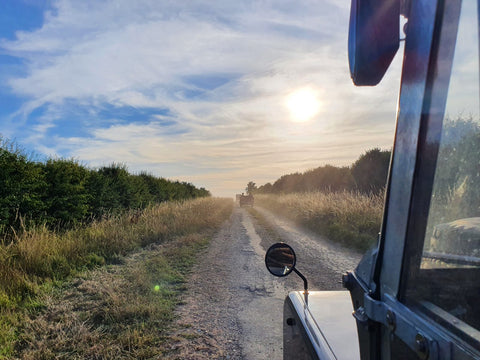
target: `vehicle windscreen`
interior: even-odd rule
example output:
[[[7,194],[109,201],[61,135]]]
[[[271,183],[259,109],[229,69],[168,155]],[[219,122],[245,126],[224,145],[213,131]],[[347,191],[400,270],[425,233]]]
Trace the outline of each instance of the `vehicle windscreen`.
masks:
[[[405,293],[406,301],[417,306],[452,331],[478,341],[480,332],[480,308],[478,304],[480,268],[480,138],[478,9],[476,1],[463,1],[461,12],[451,76],[436,163],[421,262],[411,262],[409,272],[410,276]]]

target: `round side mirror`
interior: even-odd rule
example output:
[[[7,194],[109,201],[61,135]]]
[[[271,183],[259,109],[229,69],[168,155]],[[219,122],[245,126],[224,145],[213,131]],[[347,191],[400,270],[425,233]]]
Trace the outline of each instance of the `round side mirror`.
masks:
[[[284,243],[275,243],[267,250],[265,258],[265,263],[267,268],[272,275],[280,277],[287,276],[294,269],[296,261],[296,256],[294,250],[288,245]]]

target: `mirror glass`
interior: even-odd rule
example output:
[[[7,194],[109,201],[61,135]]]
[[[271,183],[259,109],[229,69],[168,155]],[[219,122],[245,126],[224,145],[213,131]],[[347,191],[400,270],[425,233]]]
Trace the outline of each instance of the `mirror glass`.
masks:
[[[292,248],[288,245],[284,243],[276,243],[269,248],[266,253],[265,260],[266,266],[270,273],[276,276],[282,277],[288,275],[293,269],[295,265],[296,259],[295,253]]]

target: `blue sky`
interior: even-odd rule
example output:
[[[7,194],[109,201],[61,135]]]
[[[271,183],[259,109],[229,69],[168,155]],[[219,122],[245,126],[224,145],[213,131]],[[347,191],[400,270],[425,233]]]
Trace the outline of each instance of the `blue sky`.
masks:
[[[242,191],[250,179],[260,185],[291,172],[302,171],[327,164],[348,166],[363,152],[374,147],[390,148],[393,138],[400,70],[398,55],[381,86],[355,89],[349,78],[347,55],[349,1],[325,0],[206,1],[140,0],[1,0],[0,8],[0,134],[39,154],[47,156],[73,157],[92,167],[118,162],[124,162],[131,172],[146,170],[156,175],[193,183],[211,190],[214,195],[231,196]],[[309,88],[318,100],[318,111],[307,122],[294,122],[286,104],[290,93]]]

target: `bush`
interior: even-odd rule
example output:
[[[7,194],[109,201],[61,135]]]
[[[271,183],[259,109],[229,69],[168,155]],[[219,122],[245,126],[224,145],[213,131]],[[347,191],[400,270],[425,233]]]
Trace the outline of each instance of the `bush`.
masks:
[[[42,167],[38,164],[29,160],[22,152],[6,142],[1,143],[0,137],[0,167],[2,170],[0,173],[0,232],[8,231],[12,227],[18,229],[21,225],[20,215],[28,215],[28,219],[36,219],[41,218],[46,208],[44,201],[47,185]]]
[[[89,174],[88,170],[77,162],[72,160],[60,159],[49,159],[44,166],[45,179],[47,183],[47,190],[43,200],[47,210],[48,222],[56,225],[61,224],[73,224],[85,219],[89,208],[88,203],[89,195],[85,186],[88,180]]]
[[[113,163],[97,170],[89,169],[73,159],[49,159],[44,162],[35,161],[27,157],[21,149],[0,137],[0,219],[0,235],[4,237],[36,225],[46,224],[51,228],[67,228],[114,214],[120,214],[131,209],[145,209],[150,205],[172,200],[177,201],[210,196],[209,192],[203,188],[198,189],[190,183],[168,180],[150,175],[144,172],[139,175],[130,174],[125,165]]]

